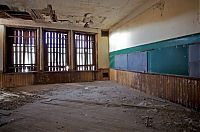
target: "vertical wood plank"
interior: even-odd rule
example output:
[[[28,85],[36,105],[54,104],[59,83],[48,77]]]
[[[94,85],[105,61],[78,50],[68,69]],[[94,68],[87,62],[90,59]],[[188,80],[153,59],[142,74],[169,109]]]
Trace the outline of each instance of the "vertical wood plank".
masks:
[[[3,88],[2,83],[2,73],[0,73],[0,88]]]
[[[133,88],[141,91],[142,92],[152,95],[165,99],[169,100],[173,102],[181,104],[187,107],[198,109],[196,108],[200,108],[200,80],[198,79],[183,77],[168,75],[162,75],[148,74],[131,72],[114,70],[111,70],[111,72],[116,72],[117,74],[116,80],[121,84],[133,87]],[[115,77],[111,77],[111,81],[113,78]]]
[[[197,83],[197,91],[196,89],[197,93],[197,109],[200,110],[200,80],[198,80]]]

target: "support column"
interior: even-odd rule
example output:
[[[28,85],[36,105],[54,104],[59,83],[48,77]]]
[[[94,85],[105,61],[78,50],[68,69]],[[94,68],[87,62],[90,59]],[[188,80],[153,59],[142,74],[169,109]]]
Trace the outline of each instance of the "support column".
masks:
[[[39,35],[38,33],[39,43],[38,44],[40,56],[39,54],[39,69],[40,71],[44,71],[44,51],[43,38],[42,40],[43,36],[43,32],[41,26],[39,29],[39,33],[38,31]]]
[[[5,32],[6,34],[5,26],[4,25],[0,25],[0,72],[3,72],[5,66],[3,65],[5,65],[4,50],[3,50],[5,46],[4,47],[5,41]]]
[[[70,70],[75,70],[74,61],[75,61],[74,57],[75,59],[74,46],[74,34],[72,30],[70,30],[70,41],[69,46],[70,44],[69,48],[70,52],[70,58],[69,56],[70,59],[70,63],[69,61],[70,65]]]

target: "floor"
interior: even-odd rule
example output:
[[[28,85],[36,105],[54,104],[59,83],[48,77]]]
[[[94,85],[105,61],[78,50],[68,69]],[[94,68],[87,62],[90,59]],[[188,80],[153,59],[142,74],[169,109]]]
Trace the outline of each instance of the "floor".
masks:
[[[200,131],[200,113],[170,102],[144,94],[132,89],[132,88],[120,85],[112,81],[95,81],[97,82],[74,83],[53,84],[45,85],[37,85],[17,88],[5,89],[0,91],[0,132],[123,132],[166,132],[181,132]]]

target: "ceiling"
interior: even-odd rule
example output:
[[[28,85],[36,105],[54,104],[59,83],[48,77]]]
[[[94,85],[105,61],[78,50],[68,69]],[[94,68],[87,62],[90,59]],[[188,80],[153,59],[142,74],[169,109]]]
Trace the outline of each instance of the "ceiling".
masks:
[[[93,28],[109,29],[111,26],[115,24],[121,20],[133,11],[137,9],[146,3],[149,0],[0,0],[0,4],[7,5],[11,10],[20,11],[24,11],[28,12],[33,16],[33,20],[40,22],[45,22],[66,23],[70,25],[77,26],[83,26]]]

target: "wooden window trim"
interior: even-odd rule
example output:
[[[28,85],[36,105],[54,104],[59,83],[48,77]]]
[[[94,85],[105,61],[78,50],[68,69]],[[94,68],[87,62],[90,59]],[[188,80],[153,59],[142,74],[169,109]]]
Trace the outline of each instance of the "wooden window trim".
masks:
[[[29,27],[21,26],[10,26],[6,25],[5,28],[5,42],[3,47],[4,53],[3,52],[4,58],[4,72],[9,73],[28,73],[37,72],[38,68],[38,59],[39,55],[37,54],[39,49],[38,44],[38,40],[37,42],[38,36],[38,32],[37,34],[38,28]],[[34,59],[32,58],[34,54],[34,57],[35,61],[32,60],[34,63],[31,62],[31,64],[27,64],[23,62],[25,64],[15,64],[13,63],[17,63],[12,60],[15,54],[16,57],[18,52],[19,52],[17,48],[18,46],[18,44],[14,44],[16,45],[15,48],[13,47],[15,38],[16,39],[20,39],[19,38],[23,38],[23,41],[21,40],[19,45],[25,47],[23,48],[25,52],[19,53],[22,54],[23,54],[23,58],[25,61],[25,54],[28,55],[29,59]],[[24,34],[27,34],[27,31],[29,31],[28,37],[20,36],[17,37],[14,33],[14,32],[18,31],[22,31],[26,33]],[[28,65],[31,65],[33,69],[33,70],[25,70],[20,71],[20,69],[19,65],[22,65],[23,68],[26,67],[28,68]],[[32,51],[32,49],[34,46],[34,52],[29,52],[29,50]],[[8,55],[8,54],[10,51],[11,49],[11,52],[12,56]],[[9,69],[12,68],[9,66],[13,65],[13,70]],[[13,41],[12,43],[11,39],[8,37],[12,37]],[[14,65],[18,65],[18,67],[16,66],[15,68]],[[10,30],[10,34],[9,34],[8,30]],[[33,40],[29,40],[31,39],[32,36]],[[14,54],[14,49],[16,50]],[[18,68],[18,72],[16,69]],[[12,33],[13,30],[13,36]],[[26,41],[24,42],[23,42],[24,40]],[[11,47],[10,48],[10,49],[7,48]],[[27,38],[29,39],[25,39],[26,38]],[[17,61],[19,60],[14,60]],[[21,57],[20,59],[22,59]],[[27,56],[26,57],[27,59]],[[9,64],[10,63],[12,64]]]
[[[44,49],[43,48],[44,57],[43,55],[44,67],[44,71],[46,72],[65,72],[69,71],[69,53],[70,48],[69,37],[69,32],[68,30],[64,30],[44,28],[42,32],[43,41],[43,45]],[[63,34],[67,34],[66,38],[64,39],[65,41],[65,47],[64,45],[57,47],[51,47],[50,45],[50,49],[54,51],[52,52],[51,50],[49,53],[48,49],[49,48],[45,46],[47,46],[45,41],[46,37],[45,34],[46,32],[59,34],[61,35],[58,40],[55,39],[53,38],[56,36],[52,37],[50,34],[50,38],[54,39],[54,40],[56,43],[52,44],[55,46],[54,44],[62,43],[59,40],[63,40],[60,39]],[[64,61],[64,56],[60,55],[64,53],[65,55],[65,59],[66,61],[62,63],[63,65],[64,66],[59,66],[57,65],[61,65],[58,61],[58,56],[62,58],[62,61]],[[48,59],[49,59],[48,57],[50,54],[50,59],[54,59],[53,62],[49,62]],[[55,56],[51,56],[53,55],[52,54],[56,54]],[[52,63],[55,62],[56,64],[56,65]],[[62,53],[60,53],[61,51],[59,50],[62,50]],[[65,69],[63,70],[61,71],[61,69]],[[52,40],[49,41],[53,42],[52,41]],[[63,44],[64,41],[62,41]],[[65,50],[62,49],[66,48],[65,49]],[[58,37],[57,35],[56,38]],[[54,57],[56,57],[55,59]],[[65,67],[64,65],[65,63]]]
[[[77,71],[96,71],[97,67],[97,40],[96,35],[97,37],[96,33],[92,33],[84,32],[75,31],[73,34],[73,38],[74,44],[73,42],[74,50],[74,69]],[[76,39],[75,37],[76,35],[83,35],[89,37],[90,35],[90,37],[92,36],[94,40],[92,41],[94,42],[94,47],[92,49],[92,64],[80,65],[78,66],[77,63],[77,54]],[[80,70],[78,67],[82,67],[81,66],[86,68],[82,68],[85,70]],[[81,46],[81,43],[80,40],[79,42],[80,45],[78,46]],[[90,47],[86,49],[86,50],[91,49]],[[88,52],[87,54],[83,54],[87,56],[88,56]],[[94,69],[90,68],[93,66],[94,66]],[[80,36],[79,37],[79,41],[80,39],[82,41],[80,38]],[[89,39],[89,42],[91,42],[92,40],[90,41]],[[81,56],[78,57],[81,58]],[[80,47],[79,50],[80,52]],[[90,67],[89,69],[87,68]],[[87,41],[88,42],[88,38]],[[85,50],[85,48],[83,49]],[[79,54],[80,56],[80,53]]]

